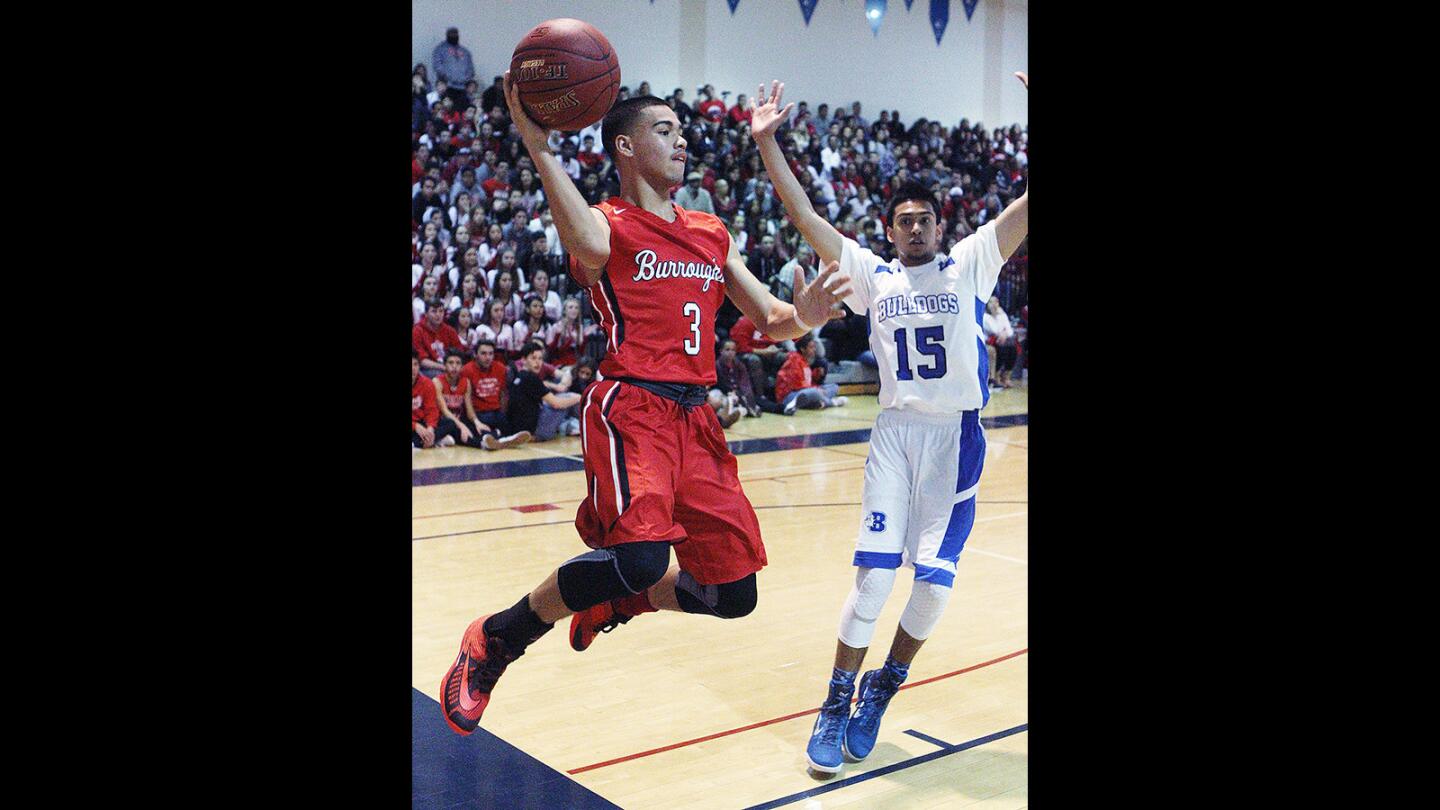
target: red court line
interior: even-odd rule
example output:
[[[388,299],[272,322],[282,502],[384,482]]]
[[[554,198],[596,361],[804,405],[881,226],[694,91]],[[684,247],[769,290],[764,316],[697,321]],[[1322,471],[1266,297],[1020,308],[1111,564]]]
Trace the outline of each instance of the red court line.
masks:
[[[557,510],[561,508],[551,503],[541,503],[537,504],[524,505],[511,507],[511,510],[522,513],[530,513],[542,511]]]
[[[818,713],[819,707],[794,713],[725,731],[585,766],[569,770],[565,773],[572,775],[672,750],[812,714]],[[899,688],[902,690],[926,684],[972,671],[1007,660],[1028,652],[1028,647],[989,661],[905,685]]]

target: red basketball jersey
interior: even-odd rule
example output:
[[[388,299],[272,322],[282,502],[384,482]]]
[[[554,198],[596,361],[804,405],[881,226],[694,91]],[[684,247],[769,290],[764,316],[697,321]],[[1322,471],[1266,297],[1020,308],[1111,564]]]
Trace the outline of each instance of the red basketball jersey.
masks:
[[[677,218],[671,223],[616,196],[595,206],[605,214],[610,226],[610,256],[599,280],[588,288],[601,325],[607,337],[607,352],[598,369],[603,378],[625,377],[709,386],[715,384],[715,316],[725,297],[724,265],[731,241],[727,229],[716,216],[674,206]]]

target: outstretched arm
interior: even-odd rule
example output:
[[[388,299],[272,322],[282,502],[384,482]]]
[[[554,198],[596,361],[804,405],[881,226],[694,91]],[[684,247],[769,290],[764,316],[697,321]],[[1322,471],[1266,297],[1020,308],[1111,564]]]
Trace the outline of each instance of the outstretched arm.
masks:
[[[1007,259],[1015,252],[1028,233],[1028,199],[1029,183],[1027,182],[1025,192],[1001,212],[996,221],[996,234],[1000,255]],[[1028,75],[1022,71],[1013,74],[1022,81],[1028,92]]]
[[[807,193],[789,167],[775,138],[775,133],[781,121],[786,121],[791,105],[786,105],[782,110],[779,105],[784,85],[776,80],[772,85],[772,92],[767,96],[763,84],[752,103],[752,132],[767,172],[792,221],[824,263],[840,261],[844,237],[812,207]]]
[[[589,206],[548,144],[548,132],[529,117],[519,99],[519,91],[506,70],[504,77],[506,100],[510,114],[535,165],[545,192],[562,245],[578,262],[585,286],[595,283],[609,257],[610,228],[603,214]]]
[[[797,265],[793,282],[793,305],[780,301],[745,266],[732,240],[725,265],[727,294],[741,311],[767,336],[776,341],[798,337],[832,319],[844,317],[845,311],[834,306],[850,293],[849,276],[838,275],[838,263],[829,263],[809,285],[805,285],[803,269]]]

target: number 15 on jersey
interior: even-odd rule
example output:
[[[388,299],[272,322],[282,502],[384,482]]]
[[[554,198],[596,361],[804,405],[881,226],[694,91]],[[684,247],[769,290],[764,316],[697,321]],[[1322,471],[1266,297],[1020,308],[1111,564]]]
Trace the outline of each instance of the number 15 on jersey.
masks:
[[[894,338],[897,352],[897,366],[896,375],[898,380],[907,381],[913,380],[916,371],[922,379],[935,379],[943,377],[947,373],[946,353],[942,342],[944,338],[944,326],[929,326],[914,329],[915,347],[918,352],[931,358],[933,362],[912,369],[909,354],[907,328],[896,329]]]

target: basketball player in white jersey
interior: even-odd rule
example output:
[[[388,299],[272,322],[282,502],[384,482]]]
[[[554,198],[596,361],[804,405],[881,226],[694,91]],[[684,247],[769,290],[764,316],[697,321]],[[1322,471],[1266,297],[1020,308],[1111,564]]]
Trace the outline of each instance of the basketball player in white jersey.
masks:
[[[868,313],[871,346],[880,367],[879,412],[866,465],[859,534],[855,556],[856,580],[843,608],[828,694],[807,747],[807,760],[817,772],[838,773],[845,754],[859,762],[873,749],[884,710],[908,674],[909,664],[934,628],[949,599],[959,555],[974,523],[975,501],[986,447],[978,413],[988,400],[988,363],[982,326],[983,313],[1003,264],[1028,233],[1028,189],[996,218],[956,244],[947,255],[936,255],[942,236],[935,196],[917,183],[899,188],[889,200],[886,232],[899,258],[888,262],[844,236],[813,210],[805,190],[789,169],[774,134],[791,107],[779,108],[784,85],[775,81],[768,96],[762,86],[752,108],[752,130],[766,168],[794,224],[824,262],[840,261],[840,273],[850,276],[852,291],[843,300],[853,311]],[[854,716],[849,712],[856,676],[872,638],[875,622],[902,565],[914,569],[914,585],[884,665],[862,675]],[[1028,88],[1028,76],[1015,74]]]

